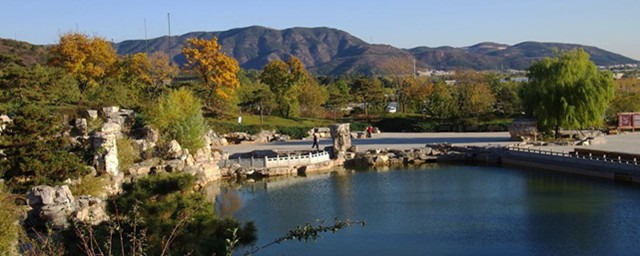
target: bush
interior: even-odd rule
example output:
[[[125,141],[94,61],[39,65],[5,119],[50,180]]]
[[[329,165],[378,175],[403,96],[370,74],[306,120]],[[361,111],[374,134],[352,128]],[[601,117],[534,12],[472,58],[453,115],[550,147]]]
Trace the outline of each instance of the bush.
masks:
[[[70,152],[70,145],[66,138],[59,135],[62,130],[62,121],[56,118],[42,106],[31,105],[21,107],[16,116],[3,133],[3,140],[1,144],[5,157],[0,160],[0,175],[7,181],[7,185],[16,192],[23,192],[34,185],[53,185],[61,183],[65,180],[79,178],[89,173],[89,169],[78,156]]]
[[[0,205],[3,207],[0,207],[0,254],[7,255],[17,254],[17,243],[20,230],[20,226],[18,225],[19,215],[18,208],[14,202],[13,196],[5,189],[4,184],[0,183]]]
[[[260,126],[256,125],[243,125],[235,123],[223,122],[215,122],[217,123],[211,125],[211,127],[216,133],[220,134],[224,134],[234,132],[243,132],[254,135],[260,132],[262,129]]]
[[[95,197],[100,197],[104,195],[105,191],[104,189],[107,184],[107,182],[104,177],[95,176],[89,175],[81,179],[79,183],[70,186],[70,190],[74,196],[85,195],[89,195]]]
[[[202,114],[202,105],[199,100],[195,97],[191,91],[185,88],[172,91],[167,95],[160,98],[156,104],[151,108],[147,109],[146,115],[149,119],[149,123],[160,131],[161,140],[167,142],[174,140],[178,141],[183,148],[187,148],[190,152],[194,152],[204,146],[204,136],[208,129],[204,118]]]
[[[138,150],[132,140],[127,138],[116,139],[116,141],[118,152],[118,157],[119,167],[120,171],[125,171],[131,167],[134,163],[140,160],[140,155]]]
[[[277,127],[277,131],[281,134],[290,136],[293,139],[301,139],[309,136],[308,131],[312,128],[310,127],[289,127],[279,126],[281,127]]]
[[[127,235],[123,242],[123,251],[131,251],[130,248],[138,246],[132,237],[143,243],[141,247],[147,255],[160,255],[164,244],[171,235],[173,240],[166,255],[225,255],[225,240],[228,236],[228,230],[238,229],[238,235],[242,244],[249,244],[255,240],[255,225],[251,222],[241,225],[237,221],[230,219],[220,219],[215,215],[213,205],[201,193],[191,192],[195,182],[195,177],[189,174],[167,173],[160,174],[148,176],[133,183],[124,184],[122,195],[110,203],[110,210],[114,223],[102,225],[96,228],[95,236],[97,241],[111,241],[117,234],[109,234],[109,230],[116,225],[120,225],[116,230],[122,230]],[[78,234],[68,234],[67,242],[79,243]],[[82,252],[70,251],[79,248],[77,244],[67,244],[66,248],[73,254]],[[120,251],[120,241],[111,244],[113,251]],[[104,246],[108,243],[99,242],[98,246]],[[126,216],[119,216],[119,213],[126,213]],[[177,232],[173,233],[175,228]]]

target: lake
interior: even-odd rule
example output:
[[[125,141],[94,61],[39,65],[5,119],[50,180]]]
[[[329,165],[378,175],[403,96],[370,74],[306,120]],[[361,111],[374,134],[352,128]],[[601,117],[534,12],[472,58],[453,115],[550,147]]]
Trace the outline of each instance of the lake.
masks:
[[[606,181],[514,168],[433,164],[417,168],[356,171],[343,169],[328,173],[276,179],[222,188],[216,204],[218,213],[245,221],[254,220],[258,230],[258,245],[267,244],[296,226],[323,220],[329,225],[335,218],[366,221],[366,226],[354,226],[343,229],[334,234],[324,234],[315,242],[286,241],[261,251],[257,255],[640,255],[640,187]],[[241,247],[238,252],[247,251]]]

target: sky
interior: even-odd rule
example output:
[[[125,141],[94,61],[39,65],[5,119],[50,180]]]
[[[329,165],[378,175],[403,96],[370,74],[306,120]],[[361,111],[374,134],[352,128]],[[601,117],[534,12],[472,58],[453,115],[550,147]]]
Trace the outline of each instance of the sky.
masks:
[[[24,41],[35,44],[57,44],[60,35],[67,32],[80,32],[92,36],[99,36],[114,42],[135,39],[153,38],[167,35],[169,30],[168,13],[170,17],[171,35],[179,35],[195,31],[220,31],[256,25],[279,29],[298,27],[330,27],[345,31],[369,43],[386,44],[401,48],[450,46],[457,47],[469,46],[482,42],[493,42],[511,45],[526,41],[571,43],[594,46],[640,60],[640,0],[421,0],[184,0],[180,1],[158,0],[113,0],[105,1],[71,0],[0,0],[0,37]]]

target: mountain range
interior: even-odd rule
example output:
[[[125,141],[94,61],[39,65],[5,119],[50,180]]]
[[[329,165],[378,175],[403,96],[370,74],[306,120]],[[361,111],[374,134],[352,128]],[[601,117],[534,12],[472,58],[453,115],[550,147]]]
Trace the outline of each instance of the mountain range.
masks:
[[[180,52],[187,39],[194,37],[208,39],[217,37],[223,51],[228,55],[238,60],[241,67],[247,69],[261,69],[269,62],[276,59],[286,60],[292,55],[301,60],[308,70],[320,75],[365,74],[408,74],[413,72],[415,66],[418,70],[431,69],[442,70],[463,69],[486,70],[502,70],[511,69],[522,70],[528,68],[532,60],[553,56],[558,51],[568,50],[580,47],[589,53],[593,62],[600,66],[624,64],[638,64],[638,61],[621,55],[590,46],[574,44],[530,42],[524,42],[513,45],[486,42],[467,47],[419,47],[408,49],[402,49],[388,45],[368,43],[344,31],[328,27],[306,28],[294,28],[279,30],[258,26],[254,26],[218,32],[193,32],[177,36],[166,36],[145,40],[128,40],[113,44],[119,55],[143,52],[167,51],[174,61],[180,64],[185,63],[185,58]]]

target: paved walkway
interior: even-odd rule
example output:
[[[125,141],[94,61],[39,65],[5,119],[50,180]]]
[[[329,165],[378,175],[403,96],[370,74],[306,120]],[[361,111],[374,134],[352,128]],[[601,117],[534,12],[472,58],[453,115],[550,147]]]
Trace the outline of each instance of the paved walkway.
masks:
[[[357,146],[359,151],[363,151],[376,148],[381,149],[407,149],[423,147],[427,144],[445,142],[455,145],[465,146],[507,145],[517,143],[510,140],[508,132],[487,132],[483,133],[384,133],[374,134],[373,138],[359,139],[352,139],[352,144]],[[231,154],[241,152],[249,152],[255,150],[275,150],[279,151],[310,150],[313,142],[309,139],[304,140],[294,140],[286,142],[275,142],[255,144],[244,144],[224,146],[219,148]],[[601,145],[581,146],[576,147],[627,153],[640,153],[640,133],[628,133],[619,135],[610,135],[606,136],[606,143]],[[575,146],[542,146],[534,147],[539,149],[568,152],[572,151]],[[329,146],[333,143],[330,138],[324,138],[320,140],[320,148]]]

